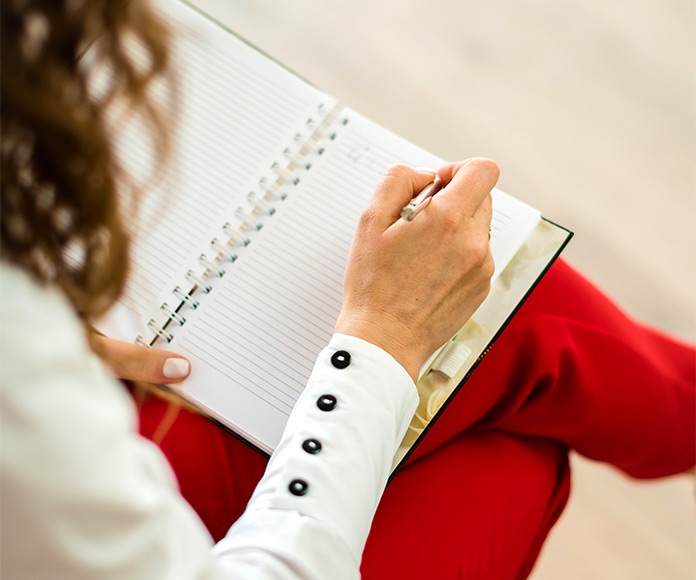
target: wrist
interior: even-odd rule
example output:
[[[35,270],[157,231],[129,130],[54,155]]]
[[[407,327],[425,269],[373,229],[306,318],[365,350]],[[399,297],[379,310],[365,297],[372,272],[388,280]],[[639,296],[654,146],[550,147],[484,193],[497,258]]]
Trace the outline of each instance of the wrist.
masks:
[[[377,346],[386,352],[402,366],[415,382],[417,382],[421,366],[426,357],[421,353],[417,343],[411,339],[403,324],[397,325],[382,323],[371,320],[367,320],[357,317],[340,314],[335,327],[335,333],[356,337]]]

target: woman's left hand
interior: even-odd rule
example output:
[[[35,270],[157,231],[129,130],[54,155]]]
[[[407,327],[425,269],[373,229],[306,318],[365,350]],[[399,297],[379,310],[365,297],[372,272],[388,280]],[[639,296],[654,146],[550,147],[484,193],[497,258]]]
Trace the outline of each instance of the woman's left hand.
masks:
[[[95,350],[105,364],[120,378],[130,380],[161,384],[177,383],[185,379],[190,374],[190,362],[179,354],[157,349],[144,347],[102,336],[95,336],[92,341]]]

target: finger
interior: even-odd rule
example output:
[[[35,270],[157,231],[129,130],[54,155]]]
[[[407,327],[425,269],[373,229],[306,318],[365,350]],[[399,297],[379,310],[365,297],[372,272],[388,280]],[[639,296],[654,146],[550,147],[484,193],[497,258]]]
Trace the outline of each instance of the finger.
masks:
[[[473,216],[481,204],[486,198],[497,182],[499,175],[499,168],[492,160],[483,158],[473,158],[461,162],[448,164],[439,169],[438,175],[446,185],[433,199],[433,203],[439,205],[443,210],[460,212],[464,215]]]
[[[98,336],[93,340],[95,349],[102,359],[113,371],[119,378],[154,383],[173,383],[180,382],[190,374],[190,363],[183,357],[175,353],[152,348],[143,347],[105,337]]]
[[[486,197],[472,217],[470,224],[472,228],[475,232],[481,248],[482,248],[486,257],[484,261],[489,262],[487,266],[490,273],[489,277],[493,275],[495,267],[491,251],[490,241],[491,235],[492,207],[492,197],[489,193]]]
[[[445,186],[451,182],[453,178],[456,174],[461,168],[469,163],[473,159],[468,159],[460,161],[447,163],[438,169],[438,175],[443,182]]]
[[[471,218],[467,222],[467,228],[469,235],[473,235],[478,241],[482,249],[490,250],[491,227],[492,217],[492,198],[489,193]]]
[[[474,222],[481,225],[479,226],[486,231],[490,231],[492,219],[492,195],[489,193],[474,213],[472,217]]]
[[[383,226],[387,227],[399,219],[401,211],[411,200],[418,193],[434,180],[437,172],[424,169],[416,169],[403,165],[393,165],[386,170],[378,183],[368,206],[368,211],[372,210],[376,213]]]

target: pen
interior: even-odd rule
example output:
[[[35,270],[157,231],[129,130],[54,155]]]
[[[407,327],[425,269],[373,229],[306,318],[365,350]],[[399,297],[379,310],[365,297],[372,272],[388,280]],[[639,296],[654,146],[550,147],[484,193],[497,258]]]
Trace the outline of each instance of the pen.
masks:
[[[401,218],[410,221],[414,219],[416,215],[428,206],[433,196],[444,186],[438,175],[436,176],[433,182],[428,185],[405,206],[401,211]]]

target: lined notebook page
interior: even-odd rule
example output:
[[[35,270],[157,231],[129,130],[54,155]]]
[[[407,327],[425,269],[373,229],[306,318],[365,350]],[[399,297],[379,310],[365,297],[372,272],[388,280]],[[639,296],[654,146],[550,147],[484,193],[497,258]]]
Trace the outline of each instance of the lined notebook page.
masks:
[[[211,238],[221,235],[221,226],[240,212],[250,211],[254,205],[247,200],[248,193],[258,189],[259,179],[269,175],[273,162],[287,162],[286,148],[299,148],[297,134],[308,137],[312,130],[306,124],[310,117],[316,124],[335,106],[335,102],[194,10],[176,1],[156,2],[157,13],[167,25],[173,36],[171,50],[172,64],[178,75],[179,108],[175,117],[166,119],[172,128],[174,150],[167,169],[160,177],[155,188],[144,192],[139,205],[137,222],[129,224],[135,241],[132,252],[132,271],[120,309],[112,314],[102,326],[107,333],[131,340],[135,339],[134,328],[141,332],[151,313],[157,311],[162,301],[175,302],[171,292],[175,285],[185,283],[184,276],[188,269],[199,270],[198,257],[207,251]],[[151,173],[153,160],[145,125],[137,120],[116,117],[114,130],[118,138],[118,155],[131,174],[143,180]],[[132,46],[133,55],[143,59],[142,51]],[[109,74],[106,70],[100,83],[108,83]],[[124,307],[131,315],[124,315]],[[99,81],[94,90],[99,92]]]
[[[257,237],[195,311],[188,311],[188,323],[177,333],[171,347],[192,359],[192,376],[181,386],[184,395],[203,407],[229,427],[269,452],[277,444],[289,413],[306,383],[317,355],[330,339],[342,300],[343,273],[356,223],[381,174],[391,163],[402,162],[415,166],[437,167],[442,161],[353,112],[347,111],[347,125],[338,120],[335,138],[319,145],[325,152],[308,160],[312,168],[301,171],[299,184],[289,189],[287,198]],[[510,241],[506,231],[517,226],[514,208],[508,206],[506,215],[497,216],[496,237]]]

